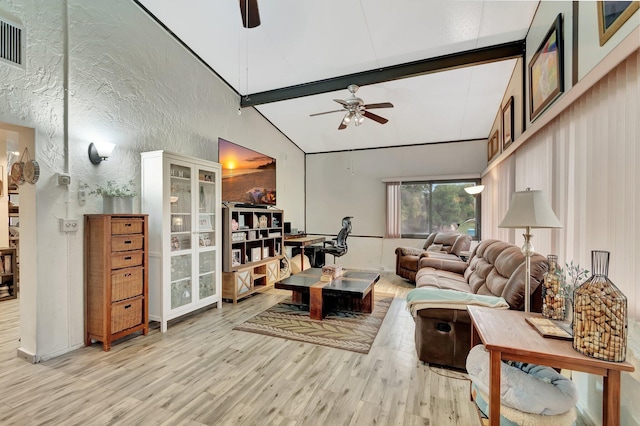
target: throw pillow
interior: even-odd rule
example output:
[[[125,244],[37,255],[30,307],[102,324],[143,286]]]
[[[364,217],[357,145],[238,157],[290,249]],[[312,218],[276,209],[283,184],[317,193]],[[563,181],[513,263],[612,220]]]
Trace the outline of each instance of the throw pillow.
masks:
[[[406,256],[411,255],[415,256],[419,256],[424,251],[421,249],[415,248],[411,248],[403,247],[405,248],[400,248],[402,255]]]
[[[442,251],[443,245],[441,244],[431,244],[427,249],[428,252],[437,252]]]

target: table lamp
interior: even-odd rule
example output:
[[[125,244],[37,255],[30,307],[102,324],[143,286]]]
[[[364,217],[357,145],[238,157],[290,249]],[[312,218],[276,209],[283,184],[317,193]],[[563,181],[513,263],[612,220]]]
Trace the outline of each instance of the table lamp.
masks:
[[[528,188],[524,191],[515,192],[512,196],[509,209],[502,222],[500,223],[499,228],[525,228],[524,243],[521,250],[525,258],[525,301],[524,299],[525,312],[530,312],[530,257],[534,252],[534,248],[531,242],[531,228],[561,228],[562,226],[549,204],[543,191],[539,190],[531,190]]]

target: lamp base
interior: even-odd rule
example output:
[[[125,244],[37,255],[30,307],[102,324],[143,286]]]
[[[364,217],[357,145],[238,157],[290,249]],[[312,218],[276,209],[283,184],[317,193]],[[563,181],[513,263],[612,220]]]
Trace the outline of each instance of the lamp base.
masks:
[[[529,313],[530,311],[531,281],[531,270],[530,261],[531,257],[534,252],[534,248],[531,242],[532,236],[530,227],[526,227],[526,232],[527,233],[523,234],[524,239],[524,243],[521,249],[522,252],[525,257],[525,285],[524,304],[524,308],[525,312]]]

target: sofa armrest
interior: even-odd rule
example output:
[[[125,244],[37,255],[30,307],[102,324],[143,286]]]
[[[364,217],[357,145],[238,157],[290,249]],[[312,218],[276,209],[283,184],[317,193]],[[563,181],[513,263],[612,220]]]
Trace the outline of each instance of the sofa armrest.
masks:
[[[450,258],[431,256],[422,256],[419,261],[419,269],[427,267],[431,267],[436,269],[441,270],[447,271],[463,275],[468,265],[467,263],[461,260],[453,255],[449,255],[454,257]]]
[[[414,256],[420,256],[423,252],[424,254],[424,250],[419,248],[405,247],[399,247],[395,249],[396,255],[405,256],[409,255]]]

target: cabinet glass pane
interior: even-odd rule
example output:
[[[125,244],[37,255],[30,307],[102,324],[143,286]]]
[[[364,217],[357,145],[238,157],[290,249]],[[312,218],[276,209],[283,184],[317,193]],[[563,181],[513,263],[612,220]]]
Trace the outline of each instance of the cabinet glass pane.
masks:
[[[191,176],[191,168],[175,164],[170,164],[170,197],[169,197],[171,216],[171,221],[170,225],[171,231],[170,247],[171,251],[183,250],[187,250],[191,248],[191,233],[192,229],[191,220],[191,208],[192,210],[191,187],[192,183]]]
[[[185,255],[171,257],[171,282],[176,281],[191,277],[192,260],[190,254]]]
[[[204,170],[200,169],[199,172],[199,202],[198,204],[200,213],[207,213],[212,214],[215,210],[215,176],[214,172]]]
[[[208,273],[199,277],[199,298],[202,299],[211,296],[215,294],[214,290],[215,288],[214,280],[215,274],[213,273]]]
[[[215,256],[216,252],[214,251],[199,252],[199,274],[202,274],[212,272],[215,270]]]
[[[191,288],[192,284],[190,279],[189,279],[171,283],[171,309],[175,309],[181,306],[187,305],[192,302]]]

